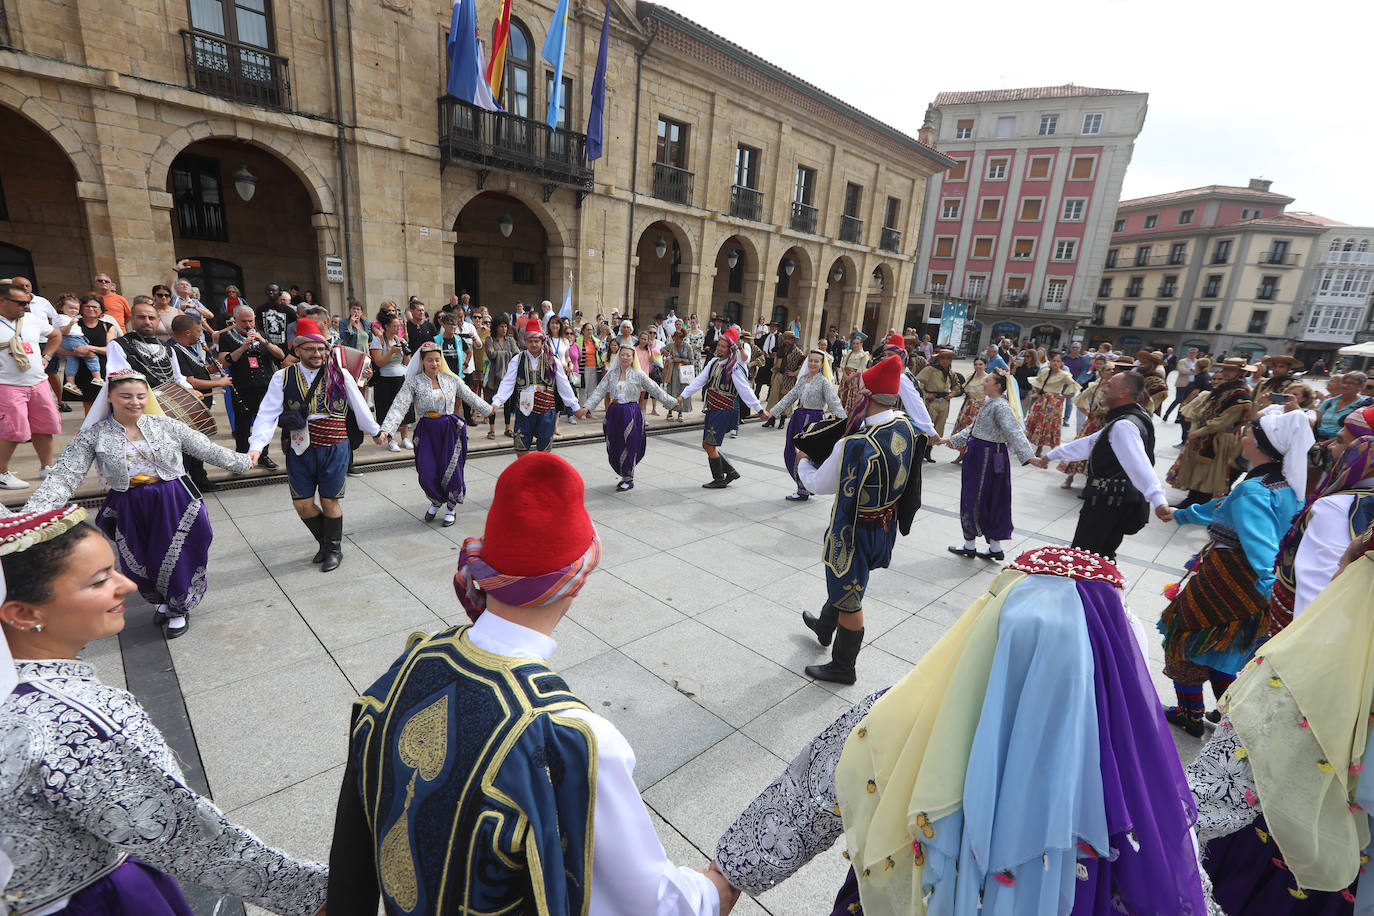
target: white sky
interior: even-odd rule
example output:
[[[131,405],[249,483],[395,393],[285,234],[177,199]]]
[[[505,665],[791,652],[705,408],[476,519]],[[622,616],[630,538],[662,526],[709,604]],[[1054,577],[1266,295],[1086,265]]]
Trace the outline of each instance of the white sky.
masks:
[[[674,10],[837,97],[913,136],[937,92],[1074,84],[1148,92],[1150,106],[1123,186],[1123,199],[1212,184],[1244,185],[1252,176],[1273,179],[1272,190],[1296,198],[1289,210],[1310,211],[1355,225],[1374,225],[1374,184],[1363,169],[1374,143],[1367,41],[1374,23],[1374,4],[1366,0],[1152,0],[1057,0],[1053,4],[1018,0],[934,0],[658,0]]]

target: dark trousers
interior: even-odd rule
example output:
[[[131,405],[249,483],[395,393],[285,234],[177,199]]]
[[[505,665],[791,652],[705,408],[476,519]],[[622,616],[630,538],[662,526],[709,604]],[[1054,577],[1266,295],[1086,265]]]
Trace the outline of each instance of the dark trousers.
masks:
[[[1084,505],[1081,509],[1071,546],[1097,554],[1115,562],[1117,552],[1125,535],[1115,520],[1111,511],[1096,507]]]
[[[235,414],[236,420],[234,428],[236,451],[246,454],[249,450],[249,441],[252,429],[267,389],[263,388],[244,388],[234,387],[233,390],[237,401]],[[270,447],[270,443],[263,447],[261,455],[266,458]]]
[[[348,469],[351,473],[354,467],[354,454],[357,448],[363,444],[365,437],[359,426],[351,408],[346,415],[346,426],[350,451]]]
[[[1188,386],[1176,386],[1174,390],[1175,394],[1174,400],[1168,405],[1163,414],[1163,419],[1167,421],[1170,414],[1178,407],[1179,407],[1186,396]]]
[[[756,396],[760,395],[761,388],[766,384],[770,384],[773,371],[773,359],[766,359],[757,372],[754,384],[754,392]]]

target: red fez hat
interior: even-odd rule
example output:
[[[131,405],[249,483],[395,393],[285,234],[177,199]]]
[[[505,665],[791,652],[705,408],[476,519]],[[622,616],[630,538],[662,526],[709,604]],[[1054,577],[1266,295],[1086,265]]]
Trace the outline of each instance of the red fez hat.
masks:
[[[721,336],[729,341],[733,345],[737,346],[739,338],[739,330],[733,327],[724,331]]]
[[[309,318],[300,318],[296,323],[296,335],[292,342],[293,347],[302,343],[327,343],[326,339],[316,321]]]
[[[889,336],[885,342],[885,346],[893,347],[899,349],[905,349],[906,345],[905,337],[898,333],[894,333]]]
[[[864,388],[871,394],[884,395],[890,396],[895,398],[899,392],[903,366],[899,356],[893,355],[882,360],[864,372],[862,376]]]
[[[544,330],[540,320],[535,317],[527,321],[524,331],[527,337],[532,334],[544,335]]]
[[[587,553],[596,533],[585,506],[583,479],[567,460],[548,452],[531,452],[513,462],[499,477],[485,527],[481,551],[481,558],[501,575],[524,577],[544,575],[568,566]]]

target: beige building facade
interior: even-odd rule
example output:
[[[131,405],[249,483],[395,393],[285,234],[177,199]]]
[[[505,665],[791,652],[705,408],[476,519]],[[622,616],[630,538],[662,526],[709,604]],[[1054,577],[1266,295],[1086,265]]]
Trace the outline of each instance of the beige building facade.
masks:
[[[544,124],[553,68],[539,57],[554,8],[552,0],[518,4],[504,78],[506,113],[491,114],[444,96],[450,4],[392,0],[336,4],[326,0],[192,0],[184,7],[138,0],[115,9],[99,0],[0,0],[0,129],[0,274],[31,274],[40,292],[87,291],[95,271],[108,272],[128,297],[167,279],[180,258],[201,262],[185,274],[215,301],[231,282],[256,304],[268,282],[310,289],[337,314],[352,297],[369,306],[414,294],[436,307],[458,290],[499,312],[518,301],[559,300],[570,283],[575,305],[589,316],[614,309],[647,319],[674,306],[680,315],[723,312],[745,323],[772,317],[799,324],[810,338],[826,323],[883,330],[899,324],[912,274],[926,178],[950,164],[945,156],[658,5],[613,0],[603,158],[586,162],[585,133],[604,5],[573,0],[558,129]],[[479,32],[488,39],[499,3],[485,0],[478,7]]]

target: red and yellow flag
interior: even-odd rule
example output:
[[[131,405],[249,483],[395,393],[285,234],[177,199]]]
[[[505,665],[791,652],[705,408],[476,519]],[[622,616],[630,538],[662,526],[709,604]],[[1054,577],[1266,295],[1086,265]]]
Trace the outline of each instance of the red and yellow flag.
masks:
[[[502,8],[493,29],[491,54],[488,60],[485,75],[486,80],[490,86],[494,98],[500,100],[505,70],[505,59],[509,42],[511,7],[511,0],[502,0]]]

